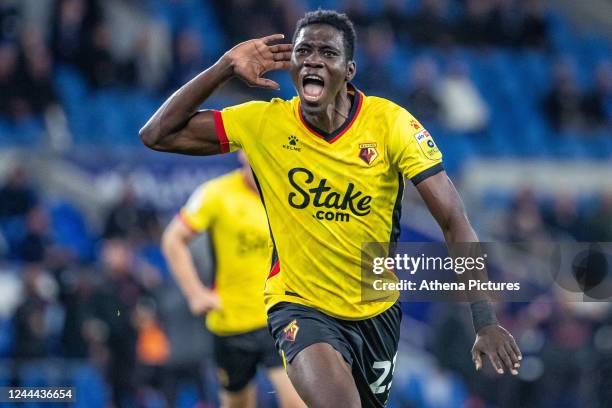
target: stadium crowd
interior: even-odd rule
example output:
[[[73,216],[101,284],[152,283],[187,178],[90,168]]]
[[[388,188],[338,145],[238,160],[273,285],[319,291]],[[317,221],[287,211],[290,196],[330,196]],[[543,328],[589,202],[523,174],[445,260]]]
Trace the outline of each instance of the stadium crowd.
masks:
[[[0,285],[1,315],[0,355],[8,365],[8,371],[0,369],[0,384],[24,384],[23,367],[29,363],[58,358],[85,361],[103,375],[101,392],[118,406],[152,406],[177,399],[181,386],[196,379],[192,392],[203,407],[216,402],[207,384],[215,380],[206,371],[208,337],[199,318],[193,317],[162,263],[158,248],[161,228],[167,220],[135,195],[128,184],[101,226],[88,225],[76,206],[52,207],[22,166],[10,171],[0,190],[0,267],[5,284]],[[553,76],[524,97],[535,109],[528,120],[557,136],[565,131],[593,135],[612,126],[612,71],[609,58],[594,52],[587,62],[576,63],[580,51],[570,47],[542,0],[425,0],[414,2],[389,1],[336,1],[328,4],[345,10],[358,26],[358,87],[401,103],[431,127],[479,138],[491,131],[519,91],[494,93],[486,78],[511,71],[512,56],[527,55],[523,61],[536,61],[534,71]],[[118,88],[125,93],[143,93],[155,102],[214,61],[220,52],[238,41],[279,31],[291,37],[294,22],[312,2],[267,0],[198,1],[0,0],[0,132],[29,121],[48,121],[49,115],[66,115],[74,140],[88,141],[87,131],[95,132],[95,120],[80,128],[76,101],[58,78],[68,69],[84,82],[89,96]],[[413,371],[394,380],[392,403],[398,407],[502,406],[541,407],[609,406],[612,396],[612,316],[607,303],[579,304],[557,299],[540,303],[500,305],[500,320],[513,332],[526,356],[518,379],[496,378],[489,372],[475,373],[468,352],[473,337],[468,322],[449,305],[406,305],[405,335],[412,353],[428,357],[421,373]],[[604,194],[584,205],[578,198],[564,194],[544,201],[526,189],[517,196],[500,229],[489,234],[498,241],[555,240],[582,241],[612,241],[612,197]],[[71,246],[57,241],[67,215],[81,221],[83,235]],[[235,101],[246,96],[269,98],[272,94],[229,84],[225,97]],[[137,143],[136,129],[128,128],[121,143]],[[23,287],[19,298],[10,297],[15,287]],[[290,97],[292,90],[286,80],[281,83]],[[134,120],[142,125],[146,115]]]
[[[416,116],[431,124],[439,124],[449,132],[484,132],[503,108],[503,98],[515,95],[495,95],[487,90],[485,66],[491,62],[493,70],[513,70],[509,65],[524,65],[533,56],[544,89],[531,89],[535,112],[533,120],[546,119],[548,129],[555,131],[593,131],[611,126],[612,71],[607,45],[591,39],[585,46],[590,54],[563,38],[564,23],[553,15],[542,0],[515,1],[511,0],[424,0],[416,3],[390,0],[381,3],[362,1],[335,1],[355,21],[359,35],[357,59],[361,73],[376,72],[376,75],[360,75],[357,83],[365,92],[383,95],[411,109]],[[90,93],[120,89],[126,93],[144,91],[155,101],[192,77],[228,47],[240,41],[277,31],[292,36],[293,24],[310,4],[304,1],[265,1],[241,0],[208,2],[192,0],[179,0],[170,5],[157,1],[87,0],[17,1],[3,0],[0,7],[0,89],[3,95],[0,112],[4,119],[19,122],[38,117],[50,109],[65,107],[71,120],[71,97],[57,76],[64,69],[74,69]],[[233,99],[246,96],[270,97],[266,92],[229,87]],[[291,96],[292,88],[285,78],[283,96]],[[519,82],[531,73],[508,79]]]

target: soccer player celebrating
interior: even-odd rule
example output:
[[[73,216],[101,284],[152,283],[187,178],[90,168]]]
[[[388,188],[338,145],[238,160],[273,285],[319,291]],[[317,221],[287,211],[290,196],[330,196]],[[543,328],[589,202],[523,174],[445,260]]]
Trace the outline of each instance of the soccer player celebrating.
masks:
[[[386,99],[364,95],[351,82],[356,72],[354,27],[346,15],[331,11],[320,10],[308,13],[297,24],[292,44],[274,44],[284,36],[278,34],[243,42],[225,53],[216,63],[176,91],[149,120],[140,133],[143,143],[154,150],[196,155],[210,155],[242,148],[248,157],[268,216],[274,247],[272,265],[264,289],[268,327],[285,362],[287,372],[298,393],[309,407],[384,407],[389,394],[398,343],[401,309],[396,302],[363,302],[361,298],[361,244],[368,242],[395,242],[399,234],[400,207],[405,177],[411,180],[442,229],[447,243],[478,241],[468,221],[460,197],[444,171],[440,153],[429,133],[404,109]],[[517,372],[521,355],[511,335],[498,324],[487,301],[478,301],[471,306],[477,336],[472,353],[477,370],[482,366],[481,356],[486,354],[498,373]],[[279,84],[262,77],[267,71],[288,68],[298,95],[290,100],[255,101],[217,111],[197,109],[219,87],[230,78],[239,78],[249,85],[277,89]]]
[[[191,311],[197,315],[207,313],[206,323],[214,338],[214,357],[218,370],[218,376],[223,389],[221,393],[222,406],[228,408],[256,407],[256,388],[253,382],[259,364],[266,368],[268,377],[276,389],[281,407],[292,408],[304,406],[283,369],[283,364],[267,331],[262,288],[268,272],[270,235],[266,215],[257,191],[251,170],[245,157],[241,154],[242,169],[230,173],[200,186],[165,230],[162,241],[163,252],[180,287],[187,298]],[[211,290],[205,287],[198,277],[188,245],[191,240],[204,231],[209,231],[213,245],[215,265],[215,289]]]

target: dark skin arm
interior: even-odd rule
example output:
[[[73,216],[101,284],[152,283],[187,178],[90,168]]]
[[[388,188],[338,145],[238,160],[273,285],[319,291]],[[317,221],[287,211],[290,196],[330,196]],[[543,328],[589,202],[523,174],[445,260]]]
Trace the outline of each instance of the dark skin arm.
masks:
[[[478,242],[478,237],[469,222],[461,199],[452,182],[443,171],[419,183],[416,187],[428,208],[442,230],[447,244],[460,243]],[[482,354],[486,355],[494,368],[499,374],[504,374],[504,366],[514,375],[518,374],[518,370],[522,356],[519,349],[512,335],[505,329],[499,325],[489,325],[483,327],[477,332],[475,343],[472,349],[472,358],[478,371],[482,366]],[[483,294],[476,294],[477,298],[470,298],[471,301],[482,300]]]
[[[278,89],[279,85],[273,81],[262,77],[268,71],[288,68],[291,55],[291,44],[271,44],[285,37],[281,34],[276,34],[240,43],[226,53],[212,66],[198,75],[170,96],[145,124],[139,133],[142,141],[147,147],[159,151],[195,155],[211,155],[220,153],[220,144],[217,138],[213,112],[209,110],[198,111],[199,107],[214,91],[231,78],[237,77],[244,81],[247,85],[273,89]]]

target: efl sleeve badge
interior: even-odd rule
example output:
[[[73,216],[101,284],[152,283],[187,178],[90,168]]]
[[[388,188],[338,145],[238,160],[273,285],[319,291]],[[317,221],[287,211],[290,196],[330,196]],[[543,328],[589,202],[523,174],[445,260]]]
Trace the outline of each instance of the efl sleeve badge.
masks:
[[[442,156],[432,137],[429,132],[425,128],[414,135],[414,136],[420,149],[427,158],[431,160],[440,160]]]

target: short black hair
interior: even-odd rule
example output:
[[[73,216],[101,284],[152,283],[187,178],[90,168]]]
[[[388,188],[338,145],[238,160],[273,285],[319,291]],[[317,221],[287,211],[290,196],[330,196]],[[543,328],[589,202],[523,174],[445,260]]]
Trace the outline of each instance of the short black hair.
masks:
[[[353,23],[345,13],[340,13],[333,10],[327,10],[319,9],[315,11],[307,12],[304,17],[297,22],[292,42],[294,42],[299,32],[308,25],[323,24],[329,25],[340,31],[343,35],[343,41],[346,55],[348,60],[353,60],[356,40],[356,32]]]

